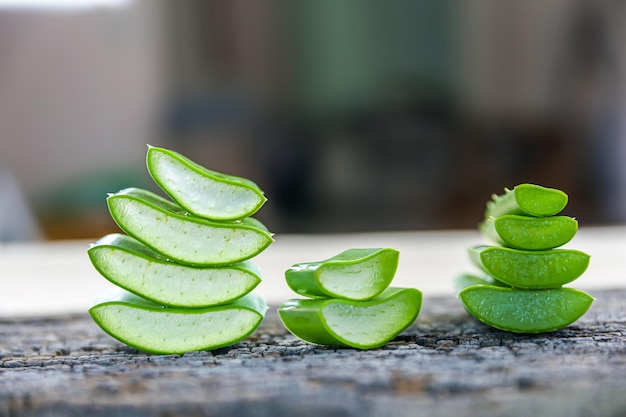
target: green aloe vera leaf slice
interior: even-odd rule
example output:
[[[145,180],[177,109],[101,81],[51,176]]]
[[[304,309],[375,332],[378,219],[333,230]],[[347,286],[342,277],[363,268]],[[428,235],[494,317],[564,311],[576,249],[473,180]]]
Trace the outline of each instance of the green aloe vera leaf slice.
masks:
[[[590,256],[582,251],[567,249],[555,249],[543,251],[526,251],[498,246],[477,246],[469,249],[470,259],[490,276],[513,287],[525,289],[539,289],[556,288],[573,281],[581,275],[588,267]]]
[[[239,262],[250,258],[261,252],[273,242],[272,236],[260,222],[251,218],[234,221],[214,221],[187,214],[175,204],[149,191],[136,188],[128,188],[111,195],[106,199],[112,217],[122,230],[171,260],[185,264],[203,266],[217,266]]]
[[[255,183],[247,179],[225,174],[210,170],[192,161],[188,158],[174,151],[157,147],[149,146],[146,158],[147,167],[150,174],[159,187],[184,209],[198,216],[215,220],[233,220],[250,216],[260,209],[267,200],[262,191]]]
[[[171,354],[202,350],[210,350],[234,344],[246,338],[254,332],[261,322],[267,309],[266,300],[252,292],[229,304],[205,308],[191,309],[164,307],[119,288],[114,288],[100,296],[89,309],[89,313],[97,324],[107,333],[119,341],[145,352],[164,354]]]
[[[487,208],[485,213],[485,217],[496,217],[506,214],[516,214],[540,217],[555,215],[564,209],[568,201],[568,196],[562,191],[557,189],[544,187],[532,184],[521,184],[516,186],[513,190],[505,189],[505,193],[501,195],[492,195],[492,201],[487,202]]]
[[[516,215],[503,215],[498,217],[488,217],[480,226],[480,232],[496,243],[521,250],[547,250],[564,245],[574,237],[578,229],[578,223],[575,219],[565,216],[535,217]]]
[[[541,333],[555,331],[567,326],[577,320],[588,310],[594,299],[585,292],[570,288],[564,288],[540,290],[526,290],[486,285],[473,285],[466,288],[459,293],[459,297],[466,310],[477,319],[486,324],[501,330],[518,333]]]
[[[418,289],[389,287],[380,295],[369,301],[356,301],[330,298],[308,299],[295,299],[289,300],[281,305],[278,310],[280,318],[287,329],[298,338],[314,344],[349,347],[361,349],[371,349],[383,346],[393,339],[415,321],[421,307],[422,299],[422,293]]]
[[[467,287],[477,285],[487,285],[510,288],[511,287],[507,285],[486,275],[481,276],[474,274],[465,273],[457,276],[454,281],[454,289],[457,294]]]
[[[89,258],[96,269],[112,283],[140,296],[166,306],[194,308],[213,306],[228,303],[249,293],[261,282],[260,270],[251,262],[245,261],[220,267],[193,267],[168,261],[164,257],[128,235],[112,234],[99,238],[88,250]]]
[[[309,297],[329,297],[363,301],[373,298],[384,291],[390,284],[397,270],[399,254],[398,250],[391,248],[367,248],[363,249],[350,249],[323,261],[294,264],[285,273],[286,281],[289,287],[298,294]]]

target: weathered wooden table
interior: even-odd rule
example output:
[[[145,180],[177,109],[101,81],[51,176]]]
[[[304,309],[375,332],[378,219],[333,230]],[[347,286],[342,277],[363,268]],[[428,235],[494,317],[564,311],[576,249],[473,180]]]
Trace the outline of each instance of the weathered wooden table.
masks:
[[[592,254],[589,270],[571,286],[589,291],[597,299],[588,313],[568,328],[550,334],[514,335],[482,325],[466,313],[451,289],[455,274],[473,270],[464,248],[481,241],[477,232],[412,232],[326,236],[277,236],[276,242],[256,260],[264,272],[264,282],[256,289],[274,305],[258,331],[241,343],[214,351],[162,356],[144,354],[113,340],[95,325],[85,311],[94,295],[108,284],[91,266],[85,253],[89,242],[65,242],[0,246],[0,416],[253,416],[520,416],[626,416],[626,227],[581,229],[571,246]],[[414,324],[386,347],[368,351],[316,346],[300,341],[286,332],[277,316],[275,306],[294,295],[285,285],[283,271],[295,262],[318,260],[354,246],[399,248],[401,255],[394,286],[415,286],[425,293],[423,309]]]
[[[231,347],[209,352],[193,352],[182,355],[149,355],[123,345],[103,333],[86,314],[0,321],[0,416],[171,416],[175,415],[256,416],[538,416],[622,416],[626,414],[626,318],[624,306],[625,291],[603,291],[593,293],[597,299],[590,311],[580,320],[567,328],[550,334],[519,335],[498,331],[483,325],[468,316],[456,298],[450,296],[427,299],[416,322],[393,342],[380,349],[361,351],[309,345],[288,334],[272,308],[258,331],[248,339]]]

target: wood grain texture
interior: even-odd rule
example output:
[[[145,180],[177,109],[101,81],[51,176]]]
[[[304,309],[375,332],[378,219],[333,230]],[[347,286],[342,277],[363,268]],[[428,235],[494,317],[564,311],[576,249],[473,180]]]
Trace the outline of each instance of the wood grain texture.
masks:
[[[213,351],[161,356],[142,353],[117,342],[102,332],[87,315],[24,319],[0,319],[0,416],[201,416],[423,416],[622,416],[626,406],[626,290],[592,292],[597,299],[591,309],[582,319],[565,329],[550,334],[517,335],[492,329],[470,317],[455,297],[425,298],[422,312],[414,324],[384,348],[366,351],[309,345],[288,334],[273,308],[255,335],[234,346]]]

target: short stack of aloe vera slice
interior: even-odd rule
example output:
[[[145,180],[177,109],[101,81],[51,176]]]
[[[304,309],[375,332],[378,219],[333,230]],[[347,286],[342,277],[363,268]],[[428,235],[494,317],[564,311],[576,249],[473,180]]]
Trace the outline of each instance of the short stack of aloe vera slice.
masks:
[[[366,248],[364,249],[350,249],[323,261],[300,263],[294,265],[285,272],[286,282],[293,291],[307,298],[288,300],[278,308],[279,315],[286,328],[297,337],[305,341],[316,344],[363,349],[371,349],[381,347],[393,339],[414,322],[420,310],[422,301],[422,294],[418,289],[389,287],[398,267],[399,252],[392,248]]]
[[[115,285],[110,291],[100,295],[89,310],[94,320],[103,330],[122,342],[147,352],[164,354],[213,349],[233,344],[249,336],[260,325],[267,309],[266,301],[251,291],[262,281],[260,271],[250,259],[259,254],[273,242],[272,236],[264,225],[251,217],[267,200],[257,185],[249,180],[212,171],[171,150],[149,146],[146,159],[148,171],[156,183],[171,199],[165,198],[141,188],[128,188],[108,196],[107,203],[111,216],[124,233],[106,235],[95,242],[88,250],[90,260],[99,273]]]
[[[472,247],[469,252],[471,260],[483,272],[482,276],[467,274],[458,277],[456,283],[459,296],[467,311],[481,321],[498,329],[518,333],[540,333],[558,330],[578,320],[588,309],[594,300],[588,293],[562,286],[570,283],[582,275],[589,263],[589,255],[578,250],[558,248],[569,242],[577,233],[578,223],[574,218],[557,215],[567,206],[568,196],[560,190],[531,184],[521,184],[510,190],[506,189],[503,195],[494,195],[492,201],[488,202],[484,220],[479,227],[482,234],[497,244]]]

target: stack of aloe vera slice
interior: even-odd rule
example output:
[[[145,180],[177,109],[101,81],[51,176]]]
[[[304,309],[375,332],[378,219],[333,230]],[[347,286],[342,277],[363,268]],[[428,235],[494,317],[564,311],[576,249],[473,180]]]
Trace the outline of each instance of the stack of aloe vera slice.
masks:
[[[468,311],[479,320],[498,329],[519,333],[538,333],[558,330],[578,320],[592,304],[593,298],[585,292],[562,286],[576,280],[587,268],[590,256],[578,250],[558,248],[570,241],[577,232],[578,222],[570,217],[556,215],[564,209],[569,198],[563,191],[531,184],[521,184],[501,195],[494,195],[492,201],[488,202],[484,220],[479,227],[481,233],[498,244],[491,246],[484,245],[470,248],[469,255],[474,264],[482,270],[483,276],[466,274],[457,278],[456,284],[460,299]]]
[[[165,198],[144,189],[128,188],[108,196],[107,203],[111,216],[125,234],[117,233],[103,236],[89,248],[88,254],[94,267],[115,286],[97,298],[89,311],[95,322],[106,332],[120,341],[144,351],[155,353],[181,353],[189,351],[214,349],[235,343],[249,336],[260,324],[267,310],[266,301],[251,291],[261,282],[260,271],[250,259],[266,249],[273,241],[272,235],[262,223],[250,217],[267,201],[258,186],[249,180],[208,170],[180,154],[163,148],[149,147],[146,158],[148,171],[156,183],[172,200]]]
[[[280,318],[287,329],[298,338],[315,344],[368,349],[380,347],[388,343],[415,321],[421,307],[422,295],[418,289],[389,287],[398,267],[399,252],[392,248],[367,248],[365,249],[350,249],[323,261],[302,263],[295,264],[285,272],[287,283],[292,290],[309,299],[291,299],[282,304],[278,310]]]

